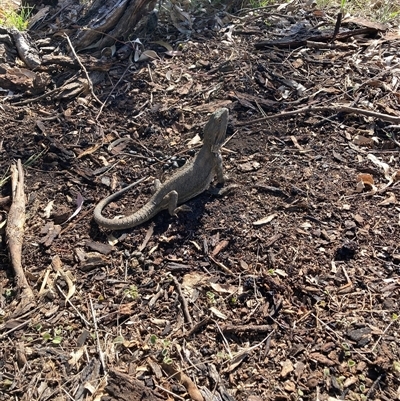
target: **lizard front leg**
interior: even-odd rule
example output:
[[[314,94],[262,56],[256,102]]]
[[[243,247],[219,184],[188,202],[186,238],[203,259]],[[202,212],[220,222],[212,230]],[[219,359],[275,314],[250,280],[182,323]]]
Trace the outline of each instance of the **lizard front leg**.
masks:
[[[223,167],[222,156],[220,152],[219,151],[215,154],[216,158],[216,165],[215,169],[216,169],[217,182],[220,184],[224,184],[225,182],[225,178],[223,174]]]

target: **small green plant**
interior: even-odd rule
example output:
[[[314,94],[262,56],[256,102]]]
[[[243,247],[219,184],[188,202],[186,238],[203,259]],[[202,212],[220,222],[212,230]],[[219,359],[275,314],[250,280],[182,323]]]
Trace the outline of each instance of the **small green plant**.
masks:
[[[46,331],[47,332],[42,333],[42,338],[46,341],[52,340],[50,339],[52,338],[50,333]]]
[[[399,373],[400,373],[400,362],[398,361],[393,361],[392,368],[394,372]]]
[[[62,333],[62,328],[57,328],[53,330],[54,334],[53,336],[49,331],[42,332],[41,335],[44,341],[48,342],[52,342],[53,344],[58,345],[62,343],[63,338],[60,334]],[[39,323],[38,325],[35,326],[36,330],[40,332],[42,327]]]
[[[161,354],[163,363],[170,365],[173,362],[170,356],[170,354],[169,349],[165,348],[161,351]]]
[[[356,365],[355,361],[354,361],[350,359],[347,361],[349,367],[351,368],[352,367]]]
[[[60,336],[55,336],[54,338],[53,336],[52,343],[56,345],[62,344],[61,343],[63,338]]]
[[[10,9],[11,10],[0,10],[2,12],[0,15],[0,25],[9,28],[15,28],[21,31],[27,30],[30,16],[34,7],[22,6],[19,11]]]
[[[156,344],[157,340],[158,339],[156,335],[154,335],[154,334],[150,336],[150,341],[151,345],[155,346],[154,345]]]
[[[135,285],[130,285],[129,288],[125,289],[124,292],[125,297],[129,298],[130,299],[134,299],[138,298],[139,295],[137,286]]]
[[[164,339],[165,340],[158,339],[157,335],[151,334],[149,340],[151,345],[157,349],[155,350],[160,350],[159,353],[159,357],[162,361],[163,363],[168,364],[172,364],[173,361],[170,356],[170,352],[171,344],[170,340]]]
[[[212,305],[215,305],[216,304],[215,295],[213,292],[209,291],[208,290],[206,294],[207,300],[207,302]]]
[[[124,339],[123,336],[118,336],[113,340],[113,344],[116,344],[120,345],[124,343]]]
[[[351,351],[350,351],[351,349],[349,344],[347,343],[343,343],[341,344],[344,355],[344,356],[349,357],[351,356]]]
[[[221,351],[216,354],[216,357],[220,360],[229,360],[230,358],[230,356],[226,353]]]

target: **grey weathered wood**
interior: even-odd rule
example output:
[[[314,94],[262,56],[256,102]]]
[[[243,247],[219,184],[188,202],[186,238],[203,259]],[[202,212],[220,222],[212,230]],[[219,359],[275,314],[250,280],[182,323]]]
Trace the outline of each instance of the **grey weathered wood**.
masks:
[[[80,27],[73,42],[76,49],[81,50],[92,46],[98,49],[113,45],[117,40],[122,41],[127,41],[141,18],[153,10],[157,0],[95,0],[83,18],[77,22]]]

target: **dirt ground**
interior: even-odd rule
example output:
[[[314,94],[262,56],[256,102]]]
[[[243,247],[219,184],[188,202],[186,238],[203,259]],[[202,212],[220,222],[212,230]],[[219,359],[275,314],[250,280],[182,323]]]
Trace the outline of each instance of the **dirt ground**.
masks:
[[[266,9],[234,16],[218,11],[197,16],[189,39],[161,19],[156,30],[142,40],[145,50],[154,50],[159,57],[141,62],[111,57],[110,67],[94,84],[94,93],[105,104],[104,108],[88,93],[69,98],[28,93],[0,93],[0,177],[7,178],[11,164],[20,159],[25,167],[26,218],[22,254],[23,270],[35,296],[30,309],[16,315],[22,289],[14,279],[4,227],[11,201],[0,202],[2,228],[0,262],[1,305],[0,400],[227,400],[248,401],[275,400],[400,400],[399,275],[400,262],[399,147],[396,137],[400,124],[399,30],[373,26],[372,30],[335,41],[304,39],[319,27],[332,35],[336,16],[301,7],[297,9]],[[231,112],[223,153],[227,190],[217,197],[213,188],[186,203],[192,210],[171,217],[165,210],[143,225],[114,233],[98,227],[91,217],[97,201],[141,177],[150,178],[107,207],[107,216],[126,215],[139,208],[151,194],[153,177],[163,180],[195,155],[208,115],[223,106]],[[71,79],[86,78],[82,70],[47,66],[44,70],[53,77],[46,92]],[[340,32],[368,27],[368,21],[343,21]],[[50,25],[43,22],[32,38],[48,36]],[[11,196],[10,180],[2,180],[1,197]],[[65,40],[56,35],[51,40],[67,53]],[[161,41],[168,42],[176,52],[168,55]],[[257,123],[265,115],[272,118]]]

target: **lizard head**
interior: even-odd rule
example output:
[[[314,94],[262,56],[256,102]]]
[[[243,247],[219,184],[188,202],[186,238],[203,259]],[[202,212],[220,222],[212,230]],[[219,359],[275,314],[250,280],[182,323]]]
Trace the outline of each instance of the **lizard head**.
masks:
[[[229,112],[227,108],[221,108],[213,113],[205,126],[204,131],[204,136],[203,143],[210,146],[213,151],[218,151],[222,145],[225,139],[225,135],[227,127],[228,122],[228,118]]]

